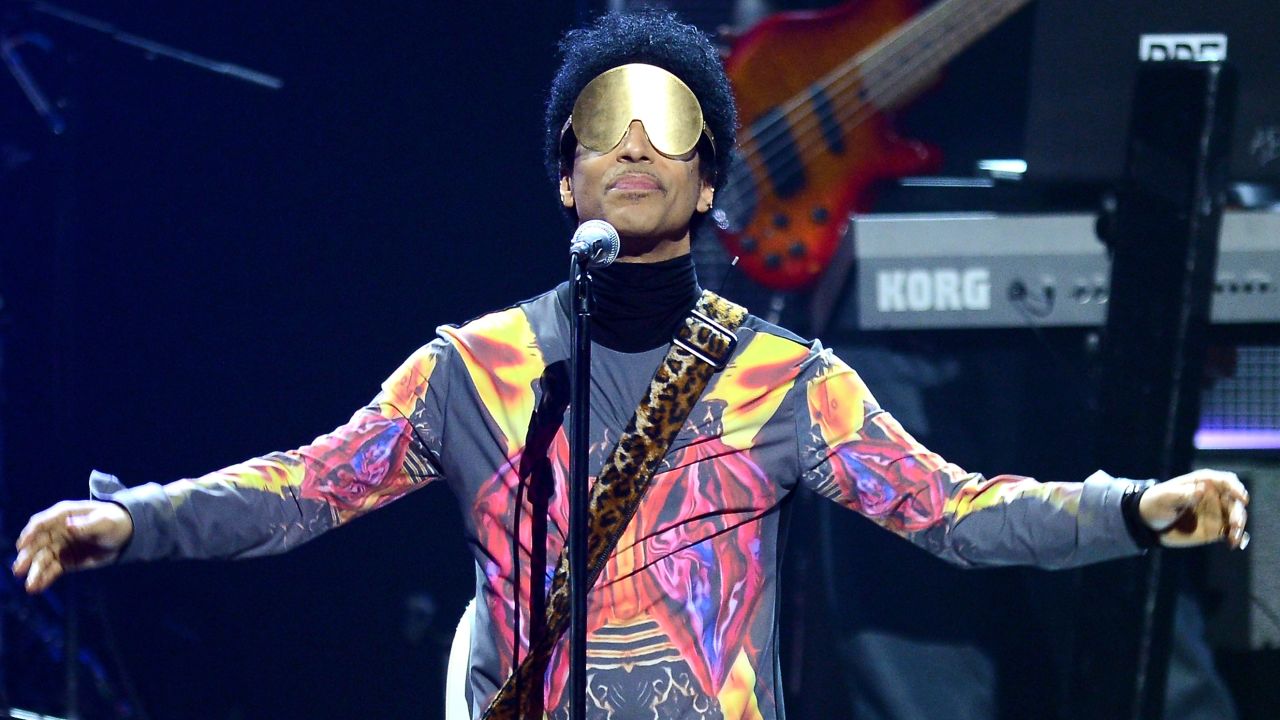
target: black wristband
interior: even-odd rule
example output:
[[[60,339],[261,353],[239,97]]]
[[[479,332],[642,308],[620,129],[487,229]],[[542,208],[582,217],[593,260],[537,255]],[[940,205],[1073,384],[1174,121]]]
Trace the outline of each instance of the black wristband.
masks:
[[[1148,549],[1159,546],[1159,533],[1148,526],[1141,517],[1139,505],[1142,495],[1150,485],[1135,483],[1126,490],[1121,499],[1121,510],[1126,528],[1133,541],[1142,549]]]

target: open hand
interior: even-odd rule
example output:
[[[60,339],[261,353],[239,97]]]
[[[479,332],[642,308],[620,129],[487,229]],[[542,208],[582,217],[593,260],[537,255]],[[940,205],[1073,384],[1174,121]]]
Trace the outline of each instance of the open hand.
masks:
[[[1142,495],[1139,505],[1139,513],[1143,521],[1160,535],[1161,544],[1170,547],[1187,547],[1225,540],[1233,549],[1242,549],[1248,542],[1249,536],[1245,529],[1247,518],[1246,507],[1249,501],[1248,493],[1234,473],[1211,470],[1198,470],[1150,487]]]
[[[18,554],[12,569],[16,577],[25,578],[26,591],[33,594],[43,591],[62,575],[68,572],[96,567],[113,562],[133,534],[132,517],[120,506],[110,502],[88,501],[63,501],[33,516],[19,535],[16,545]]]

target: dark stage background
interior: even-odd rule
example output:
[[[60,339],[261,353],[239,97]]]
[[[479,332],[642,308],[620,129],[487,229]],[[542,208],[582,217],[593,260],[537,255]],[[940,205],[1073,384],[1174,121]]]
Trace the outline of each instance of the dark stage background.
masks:
[[[166,2],[133,0],[68,3],[125,30],[283,77],[285,89],[273,92],[137,52],[81,30],[21,14],[16,3],[2,3],[6,29],[41,30],[55,43],[49,56],[27,46],[23,56],[46,91],[71,100],[72,134],[55,141],[6,75],[0,72],[0,239],[6,312],[6,535],[14,537],[28,515],[59,499],[85,497],[91,467],[118,474],[127,485],[192,477],[254,455],[297,446],[342,423],[441,322],[456,322],[543,290],[560,278],[567,231],[542,165],[541,107],[555,63],[554,42],[575,16],[572,4]],[[119,652],[153,718],[434,717],[440,708],[443,644],[473,587],[454,499],[444,487],[435,487],[285,557],[239,563],[127,568],[82,576],[60,590],[83,590],[82,640],[110,665],[94,611],[95,595],[112,619]],[[60,713],[61,672],[11,619],[7,634],[13,705]],[[86,711],[96,695],[85,679]]]
[[[381,380],[443,323],[459,321],[537,293],[560,281],[568,232],[542,164],[542,107],[560,33],[603,2],[473,3],[335,2],[285,3],[133,0],[67,0],[66,5],[141,36],[280,76],[287,84],[276,93],[123,47],[94,34],[24,12],[22,3],[0,1],[0,33],[41,32],[54,43],[50,54],[25,45],[22,55],[47,93],[68,99],[72,132],[54,139],[6,74],[0,72],[0,281],[4,404],[0,493],[5,548],[30,514],[60,499],[85,497],[90,468],[116,473],[129,485],[191,477],[265,452],[297,446],[339,424],[374,395]],[[475,582],[453,496],[443,487],[431,487],[287,556],[243,562],[125,567],[73,577],[53,595],[61,604],[79,598],[81,643],[102,660],[116,696],[139,698],[152,718],[438,717],[448,640]],[[1018,157],[1022,147],[1033,17],[1024,9],[956,60],[940,84],[898,118],[903,133],[943,147],[946,174],[967,175],[977,158]],[[61,714],[64,679],[56,656],[9,615],[2,637],[12,705]],[[964,420],[936,447],[966,466],[1011,459],[983,451]],[[1040,457],[1020,446],[1017,469],[1076,476],[1063,445]],[[84,718],[110,717],[87,675],[79,696]],[[965,337],[954,350],[977,367],[989,345]],[[36,616],[57,618],[47,598],[23,605]],[[795,695],[788,700],[799,717],[818,717]],[[1032,377],[1027,361],[1012,361],[1011,377]],[[738,296],[762,311],[759,294]]]

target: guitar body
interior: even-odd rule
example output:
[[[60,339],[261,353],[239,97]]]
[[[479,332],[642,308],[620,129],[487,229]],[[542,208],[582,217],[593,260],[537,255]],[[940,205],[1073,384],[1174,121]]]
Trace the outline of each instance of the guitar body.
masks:
[[[825,11],[781,14],[767,19],[736,40],[725,65],[738,101],[742,129],[739,158],[716,202],[714,217],[718,235],[749,277],[774,290],[795,290],[813,283],[832,260],[853,211],[866,210],[868,187],[879,180],[929,172],[941,165],[938,151],[895,135],[885,110],[868,103],[850,118],[836,117],[843,108],[838,98],[812,99],[810,90],[820,79],[894,31],[913,16],[916,6],[908,0],[858,0]],[[852,72],[846,81],[832,85],[832,91],[858,98],[863,80]],[[780,116],[779,107],[791,107],[796,111]]]

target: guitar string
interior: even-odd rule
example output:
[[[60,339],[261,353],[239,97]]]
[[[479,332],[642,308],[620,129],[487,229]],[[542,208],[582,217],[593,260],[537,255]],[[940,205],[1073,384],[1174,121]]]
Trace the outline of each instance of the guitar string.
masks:
[[[896,65],[877,82],[865,84],[869,90],[863,95],[867,100],[836,108],[835,117],[842,134],[849,133],[880,109],[875,101],[906,91],[924,81],[936,68],[929,67],[935,56],[919,56],[914,60]],[[781,175],[785,181],[796,177],[797,170],[803,170],[803,156],[817,144],[827,141],[815,111],[802,107],[809,98],[807,93],[795,97],[784,111],[748,135],[749,140],[765,133],[758,131],[775,125],[797,110],[803,113],[789,125],[796,131],[789,134],[796,149],[795,159],[765,175]],[[787,135],[774,135],[769,141],[755,145],[760,149],[739,153],[748,167],[761,172],[759,164],[752,168],[751,162],[761,163],[766,167],[784,149]],[[858,81],[849,70],[861,64],[869,65],[870,59],[856,62],[864,53],[827,74],[834,79],[827,81],[821,79],[816,83],[826,91],[835,89],[837,96]],[[978,15],[979,34],[1022,5],[1027,0],[1015,0],[1002,6],[989,6]],[[752,174],[750,189],[738,184],[725,189],[733,191],[727,199],[729,204],[743,200],[760,182]],[[894,44],[901,45],[909,39],[906,30],[893,38],[871,56],[887,50]],[[935,42],[931,45],[944,50],[964,47],[967,41]],[[932,35],[944,34],[951,29],[951,24],[942,24],[929,29]]]
[[[890,87],[884,87],[878,82],[869,89],[866,101],[849,105],[845,111],[837,110],[836,117],[842,133],[856,129],[871,116],[882,111],[883,106],[890,104],[897,98],[919,88],[936,72],[940,65],[927,58],[915,62],[902,73]],[[787,180],[791,180],[804,171],[804,157],[811,154],[817,143],[825,144],[825,138],[815,112],[810,111],[802,118],[805,127],[797,135],[795,158],[779,168],[779,173]],[[963,48],[967,43],[960,40],[946,44],[954,48]],[[993,20],[989,14],[984,20]]]
[[[903,45],[912,46],[921,36],[934,35],[950,26],[949,16],[958,13],[959,4],[944,3],[936,7],[934,14],[920,19],[882,43],[881,47],[873,47],[840,64],[812,84],[833,92],[833,97],[838,98],[858,81],[854,70],[873,63],[878,55],[883,56],[882,65],[900,51]],[[815,126],[811,119],[817,120],[814,111],[808,109],[794,121],[789,120],[795,112],[803,109],[810,93],[799,93],[782,106],[781,111],[767,122],[750,129],[744,141],[739,143],[740,149],[780,123],[789,124],[793,131],[797,150],[810,148],[815,130],[820,131],[820,125]],[[775,133],[764,142],[740,152],[741,161],[750,171],[750,188],[739,185],[732,188],[736,193],[728,199],[730,204],[742,200],[760,184],[756,174],[768,175],[766,168],[784,148],[788,133]],[[893,66],[898,74],[913,75],[917,66],[928,60],[917,55],[913,62],[900,62]],[[861,109],[856,100],[852,106],[854,118]],[[895,79],[890,75],[885,78],[892,90]],[[794,168],[786,167],[789,176],[793,177]],[[849,130],[856,128],[856,123]]]
[[[880,99],[894,94],[919,83],[931,72],[927,67],[938,55],[919,54],[911,61],[898,63],[874,85],[868,84],[871,89],[866,95],[873,100]],[[816,111],[803,108],[808,98],[806,93],[793,98],[781,113],[759,129],[770,128],[785,120],[800,131],[794,133],[796,145],[806,151],[811,149],[816,131],[820,133],[822,127],[813,123],[817,121]],[[831,80],[820,79],[816,84],[826,91],[835,90],[834,94],[837,98],[858,80],[852,71],[860,65],[869,65],[878,51],[870,59],[859,62],[857,56],[828,73]],[[775,134],[770,140],[758,145],[759,151],[744,153],[744,160],[755,160],[755,154],[765,154],[763,163],[767,166],[777,152],[776,143],[785,139]],[[837,109],[837,121],[842,123],[853,119],[872,103],[855,103]],[[989,5],[984,11],[975,16],[980,20],[974,25],[989,27],[994,24],[995,16],[1003,13],[1003,8]],[[918,30],[917,35],[923,35],[926,29],[934,36],[950,34],[954,21]],[[965,41],[935,42],[931,45],[945,50],[963,47]],[[917,39],[905,37],[910,33],[904,32],[885,45],[885,50],[895,43],[900,45]],[[747,139],[752,139],[764,133],[752,132]],[[796,111],[803,111],[795,120],[789,120]],[[1009,4],[1015,6],[1027,0],[1015,0]],[[950,15],[960,11],[957,5]],[[771,144],[775,146],[772,151],[767,148]],[[888,61],[880,61],[882,67]]]
[[[866,96],[873,100],[880,99],[921,83],[931,71],[928,66],[933,57],[920,57],[913,61],[898,64],[873,86]],[[800,165],[794,160],[776,169],[774,175],[782,176],[783,180],[794,178],[797,170],[803,170],[803,156],[818,142],[826,142],[814,111],[806,110],[792,125],[799,130],[792,134],[797,152],[793,153]],[[837,109],[836,118],[842,133],[852,131],[868,118],[863,113],[868,110],[874,115],[879,109],[870,102],[855,103]],[[776,135],[768,141],[756,145],[760,150],[742,153],[744,163],[758,162],[756,155],[764,155],[763,163],[765,167],[785,148],[777,144],[786,142],[786,137]],[[742,200],[760,182],[752,175],[752,188],[735,186],[729,203]],[[826,83],[826,88],[834,88],[840,84],[849,85],[857,79],[843,74]],[[993,16],[1001,14],[1002,8],[990,8],[982,14],[982,24],[993,25]],[[934,46],[946,49],[964,46],[962,42],[935,42]],[[793,106],[784,112],[791,112],[802,107],[806,97],[800,96],[792,101]],[[950,25],[941,25],[932,33],[936,35],[949,29]],[[774,118],[766,127],[776,124],[781,118]],[[845,72],[843,66],[828,74]],[[768,175],[757,164],[753,169]],[[848,88],[840,88],[836,93],[843,92]],[[753,137],[763,133],[753,133]]]
[[[902,50],[904,45],[910,46],[918,42],[918,38],[927,34],[937,34],[936,30],[946,29],[951,24],[938,19],[957,14],[960,3],[945,2],[935,6],[930,12],[880,43],[880,47],[874,46],[841,63],[806,88],[812,88],[816,86],[838,98],[856,82],[858,68],[876,61],[877,55],[887,59],[879,62],[885,63]],[[748,128],[746,135],[739,143],[740,148],[773,130],[780,124],[796,128],[804,121],[816,116],[815,112],[804,107],[812,93],[801,92],[795,95],[780,107],[775,115],[764,123]],[[777,142],[781,135],[775,133],[763,143],[756,142],[756,149],[749,149],[740,153],[744,162],[752,162],[757,155],[766,155],[762,163],[767,166],[772,157],[769,146]],[[798,111],[803,113],[793,120],[792,116]],[[812,132],[812,128],[806,128],[804,135]],[[901,68],[908,63],[898,63],[897,67]]]

